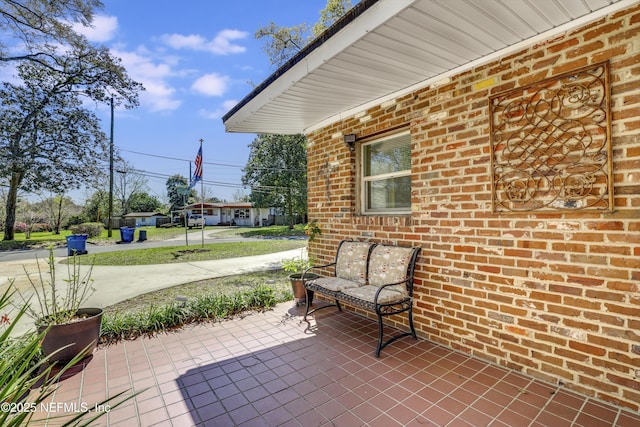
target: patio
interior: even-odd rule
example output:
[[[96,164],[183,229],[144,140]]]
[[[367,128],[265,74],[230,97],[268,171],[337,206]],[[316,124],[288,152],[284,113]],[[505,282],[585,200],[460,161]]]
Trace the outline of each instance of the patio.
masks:
[[[96,424],[114,426],[324,426],[490,426],[495,427],[640,426],[640,415],[533,379],[423,340],[403,339],[384,349],[379,360],[374,357],[377,328],[375,321],[346,312],[341,315],[332,310],[320,311],[307,323],[302,321],[303,308],[285,302],[269,312],[253,314],[226,322],[191,326],[179,331],[100,348],[83,370],[64,380],[52,398],[56,403],[93,406],[106,397],[126,389],[145,390],[132,400],[110,411]]]

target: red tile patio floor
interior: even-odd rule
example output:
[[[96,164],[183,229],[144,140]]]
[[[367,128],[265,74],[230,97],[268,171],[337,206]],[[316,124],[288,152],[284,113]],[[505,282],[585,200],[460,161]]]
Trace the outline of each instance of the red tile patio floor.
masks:
[[[98,349],[83,370],[61,382],[53,397],[60,410],[85,406],[93,408],[95,403],[124,390],[144,391],[123,405],[110,410],[95,425],[122,426],[381,426],[431,426],[552,427],[575,426],[594,427],[603,426],[640,427],[640,414],[621,409],[425,341],[404,338],[384,349],[379,360],[374,355],[377,330],[376,322],[350,313],[339,314],[333,309],[323,310],[310,317],[310,323],[302,322],[302,309],[285,302],[269,312],[248,315],[231,321],[191,326],[179,331],[122,343]]]

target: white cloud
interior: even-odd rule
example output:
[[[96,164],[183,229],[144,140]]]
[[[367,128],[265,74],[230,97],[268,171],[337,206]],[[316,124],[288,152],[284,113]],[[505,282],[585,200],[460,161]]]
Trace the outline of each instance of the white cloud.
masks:
[[[249,34],[243,31],[229,29],[225,29],[217,33],[213,39],[209,40],[199,35],[164,34],[160,39],[169,46],[175,49],[189,49],[197,51],[203,51],[218,55],[225,55],[235,53],[241,53],[246,51],[246,47],[233,43],[234,40],[240,40],[246,38]]]
[[[227,90],[230,80],[228,76],[223,76],[216,73],[209,73],[211,74],[206,74],[198,78],[192,85],[192,89],[197,92],[207,96],[222,96]]]
[[[198,111],[198,115],[204,118],[213,120],[220,119],[239,102],[236,100],[228,100],[223,103],[221,107],[214,110],[201,109]]]
[[[203,37],[196,35],[192,35],[186,36],[178,34],[173,34],[169,35],[165,34],[161,38],[166,44],[175,49],[182,49],[186,48],[196,50],[204,50],[203,47],[206,43],[206,41]]]
[[[248,33],[243,31],[227,29],[219,32],[213,40],[208,44],[210,52],[223,54],[230,53],[242,53],[247,49],[243,46],[237,45],[231,43],[232,40],[237,40],[242,39],[248,36]]]
[[[101,43],[111,40],[114,36],[118,28],[118,21],[117,17],[113,16],[95,15],[91,24],[88,28],[80,24],[74,24],[73,29],[77,32],[85,36],[89,41]]]
[[[122,59],[123,64],[131,78],[143,84],[145,91],[140,94],[141,107],[148,109],[153,112],[163,112],[172,111],[178,109],[183,102],[176,98],[176,89],[171,86],[169,79],[179,74],[172,67],[170,63],[163,62],[159,62],[150,57],[149,53],[142,47],[138,52],[134,52],[119,50],[112,50],[113,54]]]

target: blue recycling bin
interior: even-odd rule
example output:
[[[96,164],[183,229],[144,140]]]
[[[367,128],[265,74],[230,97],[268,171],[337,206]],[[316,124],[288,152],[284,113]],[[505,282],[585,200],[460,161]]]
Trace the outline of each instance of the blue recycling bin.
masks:
[[[121,227],[120,230],[121,237],[121,241],[124,242],[128,243],[133,241],[134,234],[135,228],[131,227]]]
[[[68,252],[68,256],[71,256],[75,254],[79,255],[88,253],[85,248],[88,235],[86,234],[73,234],[66,237]]]

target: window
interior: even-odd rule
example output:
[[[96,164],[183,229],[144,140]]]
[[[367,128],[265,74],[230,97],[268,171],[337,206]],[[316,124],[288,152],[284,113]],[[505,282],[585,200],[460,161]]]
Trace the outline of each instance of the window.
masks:
[[[235,218],[241,219],[245,219],[250,218],[250,210],[248,209],[236,209],[234,215]]]
[[[361,187],[363,213],[410,213],[411,209],[411,141],[409,132],[405,132],[367,143],[362,144],[362,178]]]

